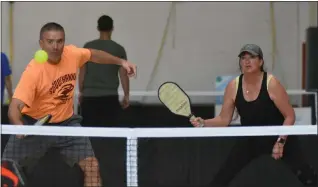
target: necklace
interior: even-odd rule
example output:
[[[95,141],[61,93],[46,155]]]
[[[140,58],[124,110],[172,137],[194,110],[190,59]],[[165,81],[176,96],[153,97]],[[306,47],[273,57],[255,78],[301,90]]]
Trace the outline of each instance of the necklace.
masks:
[[[250,93],[249,89],[248,91],[246,87],[244,88],[243,89],[246,94],[249,94]]]

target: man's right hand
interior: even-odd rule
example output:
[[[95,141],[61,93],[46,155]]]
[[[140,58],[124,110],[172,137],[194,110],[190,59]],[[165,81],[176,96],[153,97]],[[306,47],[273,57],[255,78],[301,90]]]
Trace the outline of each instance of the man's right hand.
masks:
[[[23,125],[23,123],[21,119],[21,112],[25,105],[21,100],[13,98],[9,106],[8,116],[10,120],[11,124],[18,125]],[[21,134],[15,136],[19,139],[21,139],[25,137],[25,135],[19,135]]]

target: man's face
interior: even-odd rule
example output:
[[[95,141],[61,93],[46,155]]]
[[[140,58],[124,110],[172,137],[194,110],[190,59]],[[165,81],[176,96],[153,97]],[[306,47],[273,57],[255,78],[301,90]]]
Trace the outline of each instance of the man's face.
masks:
[[[58,64],[61,59],[62,54],[63,52],[65,40],[65,33],[62,31],[50,30],[52,31],[47,31],[42,34],[42,38],[40,40],[40,45],[42,49],[48,53],[48,58],[50,63]]]

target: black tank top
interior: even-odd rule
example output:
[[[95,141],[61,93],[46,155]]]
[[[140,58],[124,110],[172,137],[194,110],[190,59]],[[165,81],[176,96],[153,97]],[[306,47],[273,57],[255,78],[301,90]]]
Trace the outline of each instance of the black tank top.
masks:
[[[237,109],[240,116],[241,124],[243,126],[251,126],[282,125],[284,121],[284,117],[271,99],[268,92],[267,87],[267,74],[268,73],[264,72],[261,88],[260,92],[256,100],[250,102],[246,101],[243,95],[242,83],[243,73],[239,78],[239,82],[235,101],[235,105]]]

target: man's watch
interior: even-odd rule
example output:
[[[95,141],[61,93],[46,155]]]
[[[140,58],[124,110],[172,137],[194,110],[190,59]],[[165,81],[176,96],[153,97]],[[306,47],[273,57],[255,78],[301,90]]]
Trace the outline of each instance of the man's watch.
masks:
[[[277,142],[284,145],[286,143],[286,139],[279,137],[277,140]]]

